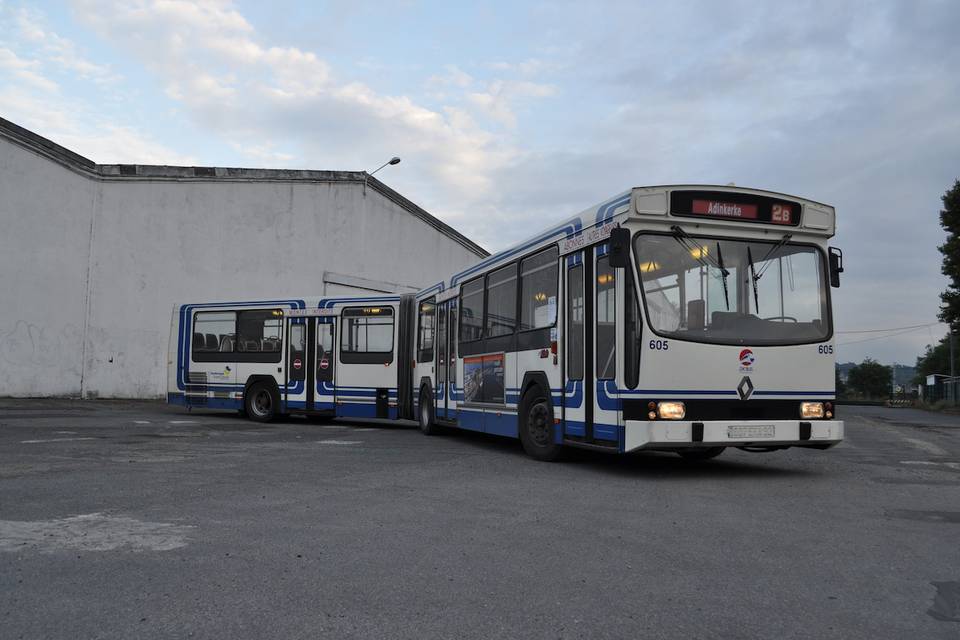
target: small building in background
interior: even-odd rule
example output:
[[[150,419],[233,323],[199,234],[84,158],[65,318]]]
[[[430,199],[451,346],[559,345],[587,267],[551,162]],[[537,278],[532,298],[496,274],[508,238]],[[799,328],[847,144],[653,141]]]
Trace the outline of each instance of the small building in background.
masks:
[[[334,295],[416,291],[489,255],[481,247],[365,172],[124,165],[100,165],[10,122],[0,119],[0,396],[49,396],[159,398],[165,394],[166,353],[173,305],[178,302],[253,299],[295,295]]]

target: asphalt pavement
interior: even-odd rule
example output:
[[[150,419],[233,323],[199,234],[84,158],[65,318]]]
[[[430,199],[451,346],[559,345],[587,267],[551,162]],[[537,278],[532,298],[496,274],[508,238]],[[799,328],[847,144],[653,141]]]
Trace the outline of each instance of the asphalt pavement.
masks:
[[[464,432],[429,439],[409,424],[287,420],[263,426],[231,414],[192,412],[155,403],[0,400],[0,638],[666,638],[960,638],[960,417],[903,409],[840,407],[848,438],[832,451],[728,452],[699,465],[662,452],[621,457],[579,451],[561,463],[541,463],[525,457],[516,442]]]

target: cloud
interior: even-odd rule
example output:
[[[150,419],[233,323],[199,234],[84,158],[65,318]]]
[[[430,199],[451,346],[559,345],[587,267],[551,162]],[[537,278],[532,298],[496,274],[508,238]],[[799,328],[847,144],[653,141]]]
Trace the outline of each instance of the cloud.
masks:
[[[194,156],[177,152],[158,142],[137,128],[99,115],[96,110],[68,99],[51,100],[49,96],[39,95],[28,87],[20,86],[7,86],[0,89],[0,110],[5,118],[40,134],[75,152],[102,164],[116,163],[193,165],[197,163]]]
[[[408,96],[384,95],[367,84],[340,77],[327,63],[312,52],[293,47],[273,46],[265,42],[230,2],[214,2],[200,6],[178,1],[97,3],[81,0],[75,3],[79,15],[96,32],[134,56],[161,79],[170,97],[178,101],[197,122],[234,144],[236,149],[263,150],[263,140],[286,140],[294,153],[285,153],[283,160],[326,164],[330,168],[363,168],[378,164],[380,158],[403,153],[406,166],[418,166],[417,188],[433,201],[457,202],[449,194],[455,191],[468,197],[478,196],[493,187],[489,175],[515,154],[509,141],[484,128],[466,109],[458,105],[425,106]],[[463,88],[472,78],[450,65],[445,79],[436,78],[434,84]],[[272,157],[256,151],[252,156],[263,161]],[[482,112],[493,115],[497,111],[491,106]],[[166,55],[153,54],[162,45]]]
[[[91,105],[73,95],[67,95],[63,87],[51,77],[66,71],[83,82],[92,82],[99,88],[120,78],[107,66],[94,63],[83,56],[76,45],[48,28],[42,15],[33,10],[17,9],[0,4],[0,19],[14,27],[6,31],[5,46],[0,46],[0,112],[4,117],[55,141],[71,150],[101,163],[129,163],[194,164],[196,159],[191,155],[175,152],[131,124],[111,118],[100,104]]]
[[[22,44],[30,45],[39,60],[51,67],[78,75],[81,79],[90,79],[101,84],[118,81],[119,77],[110,70],[109,66],[95,63],[84,56],[72,41],[47,28],[41,15],[35,11],[22,8],[13,11],[8,20],[16,27],[15,32]]]
[[[59,89],[56,83],[39,73],[40,65],[37,61],[25,60],[9,49],[0,47],[0,68],[16,78],[35,87],[48,92],[55,92]]]

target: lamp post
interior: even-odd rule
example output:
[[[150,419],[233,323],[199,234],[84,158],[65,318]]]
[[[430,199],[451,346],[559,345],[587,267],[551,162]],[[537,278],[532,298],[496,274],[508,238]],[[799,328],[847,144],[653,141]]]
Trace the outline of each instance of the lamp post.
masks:
[[[367,183],[367,179],[388,165],[395,165],[401,162],[401,158],[396,156],[395,156],[383,164],[373,171],[368,173],[365,173],[364,178],[363,190],[363,194],[365,197]]]

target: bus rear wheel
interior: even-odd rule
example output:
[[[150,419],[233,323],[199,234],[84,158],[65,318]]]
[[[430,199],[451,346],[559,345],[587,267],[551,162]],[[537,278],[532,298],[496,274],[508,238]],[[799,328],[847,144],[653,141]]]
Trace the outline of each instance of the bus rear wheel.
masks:
[[[555,461],[561,456],[562,446],[554,441],[554,427],[553,410],[548,396],[537,385],[529,389],[524,395],[519,408],[519,434],[522,445],[526,453],[537,460],[548,461]]]
[[[276,415],[277,409],[277,398],[270,388],[265,383],[254,383],[246,392],[244,398],[244,407],[249,418],[255,421],[264,423],[272,421]]]
[[[678,454],[684,459],[690,461],[705,461],[716,457],[723,453],[726,447],[721,447],[695,448],[677,451]]]

